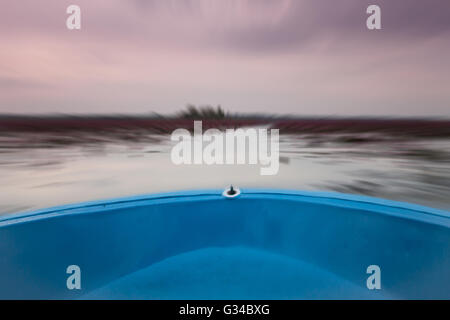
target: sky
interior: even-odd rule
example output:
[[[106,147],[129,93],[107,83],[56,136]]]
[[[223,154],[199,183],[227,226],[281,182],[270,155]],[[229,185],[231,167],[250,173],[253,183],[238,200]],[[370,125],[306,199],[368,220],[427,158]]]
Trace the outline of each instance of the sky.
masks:
[[[0,0],[0,113],[38,114],[43,113],[171,113],[182,109],[186,104],[205,105],[219,105],[232,112],[261,112],[302,115],[345,116],[450,116],[450,0],[153,0]],[[66,9],[71,3],[81,7],[81,30],[68,30],[66,26]],[[372,4],[380,5],[382,30],[367,30],[367,7]]]

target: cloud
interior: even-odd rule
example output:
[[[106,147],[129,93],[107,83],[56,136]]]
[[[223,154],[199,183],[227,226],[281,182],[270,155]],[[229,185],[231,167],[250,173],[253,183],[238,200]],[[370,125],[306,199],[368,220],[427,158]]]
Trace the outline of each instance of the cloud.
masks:
[[[355,114],[379,112],[408,114],[408,110],[418,113],[448,113],[450,77],[450,65],[445,63],[450,46],[450,0],[172,0],[40,0],[0,1],[0,90],[9,94],[0,96],[0,109],[5,101],[28,111],[61,110],[68,113],[76,101],[80,101],[79,111],[101,110],[119,112],[124,106],[131,111],[147,111],[150,106],[159,112],[182,107],[186,102],[221,104],[243,111],[270,111],[277,107],[282,112],[351,113]],[[369,31],[366,27],[366,9],[369,4],[378,4],[382,10],[382,31]],[[82,8],[82,30],[68,31],[65,24],[67,6],[74,3]],[[44,84],[48,90],[35,90]]]
[[[83,28],[89,38],[105,41],[126,41],[146,40],[149,44],[174,46],[178,44],[205,47],[219,47],[223,50],[245,50],[259,52],[293,50],[324,39],[332,39],[337,43],[346,42],[356,38],[363,41],[369,37],[365,26],[366,8],[371,4],[378,4],[382,9],[383,37],[376,42],[389,41],[418,41],[450,32],[450,1],[446,0],[339,0],[198,0],[133,0],[129,1],[111,0],[78,0],[77,4],[82,8]],[[51,36],[68,37],[64,22],[66,17],[65,8],[71,3],[67,1],[43,1],[23,0],[19,2],[2,0],[2,10],[0,14],[0,32],[5,34],[18,33],[24,31]]]

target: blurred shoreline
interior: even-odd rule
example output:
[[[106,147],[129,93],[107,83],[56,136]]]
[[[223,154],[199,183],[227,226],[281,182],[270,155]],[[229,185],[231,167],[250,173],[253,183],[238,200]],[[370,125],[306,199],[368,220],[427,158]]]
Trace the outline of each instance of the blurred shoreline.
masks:
[[[204,128],[233,128],[264,125],[273,128],[280,129],[280,134],[295,133],[374,133],[379,132],[403,136],[407,135],[421,137],[450,137],[450,120],[444,119],[406,118],[336,117],[304,117],[261,115],[225,115],[219,118],[200,115],[178,116],[146,115],[46,115],[32,116],[26,115],[0,114],[0,133],[15,132],[87,132],[108,133],[134,129],[148,133],[167,134],[178,128],[184,128],[193,130],[193,120],[202,120]]]

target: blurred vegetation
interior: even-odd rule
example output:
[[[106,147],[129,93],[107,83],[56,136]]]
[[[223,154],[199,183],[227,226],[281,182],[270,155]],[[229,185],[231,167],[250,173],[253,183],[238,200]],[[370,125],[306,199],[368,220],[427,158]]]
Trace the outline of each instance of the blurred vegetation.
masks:
[[[209,105],[203,106],[197,106],[190,104],[186,106],[186,109],[181,111],[177,113],[177,116],[184,119],[192,119],[196,120],[207,119],[224,119],[230,115],[224,111],[220,105],[214,107]]]

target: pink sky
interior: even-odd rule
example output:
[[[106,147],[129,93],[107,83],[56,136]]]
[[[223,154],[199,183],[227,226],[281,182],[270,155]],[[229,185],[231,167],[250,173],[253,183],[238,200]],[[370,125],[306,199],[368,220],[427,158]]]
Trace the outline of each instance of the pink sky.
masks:
[[[0,113],[137,113],[152,112],[168,113],[181,109],[188,103],[221,105],[228,110],[238,112],[269,112],[314,115],[357,115],[450,116],[450,1],[446,0],[340,0],[338,6],[335,0],[66,0],[0,0]],[[365,25],[366,9],[369,4],[379,4],[382,10],[382,31],[368,31]],[[70,3],[80,5],[82,12],[82,27],[80,31],[67,31],[65,10]]]

